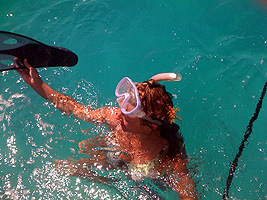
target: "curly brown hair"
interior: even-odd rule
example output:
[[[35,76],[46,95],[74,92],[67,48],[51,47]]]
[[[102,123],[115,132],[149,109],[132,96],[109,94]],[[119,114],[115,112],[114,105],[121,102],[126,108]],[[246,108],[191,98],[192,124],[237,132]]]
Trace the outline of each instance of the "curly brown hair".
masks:
[[[136,87],[137,87],[139,94],[142,106],[142,109],[146,114],[148,116],[155,120],[166,121],[170,123],[172,123],[176,117],[175,113],[178,109],[173,108],[173,106],[172,95],[168,92],[166,90],[165,86],[160,84],[156,81],[152,79],[148,80],[150,81],[145,81],[141,83],[137,83]]]
[[[180,127],[174,123],[174,119],[178,118],[179,119],[176,115],[177,109],[173,107],[172,95],[168,92],[166,90],[165,86],[160,84],[156,81],[152,79],[141,83],[137,83],[136,86],[138,90],[141,102],[142,109],[146,114],[148,116],[154,120],[159,120],[162,124],[159,126],[160,130],[160,136],[168,141],[169,145],[169,152],[168,154],[171,159],[178,154],[184,153],[182,149],[183,149],[183,138],[179,132]],[[149,122],[144,120],[143,124],[149,126]]]

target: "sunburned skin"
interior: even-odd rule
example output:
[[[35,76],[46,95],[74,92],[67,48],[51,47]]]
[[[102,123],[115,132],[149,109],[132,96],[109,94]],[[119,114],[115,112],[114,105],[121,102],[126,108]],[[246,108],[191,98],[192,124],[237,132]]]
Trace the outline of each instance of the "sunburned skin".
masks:
[[[92,179],[95,177],[99,181],[106,182],[109,180],[95,176],[92,170],[85,169],[84,166],[96,166],[100,165],[108,170],[115,168],[110,164],[106,154],[107,150],[120,152],[119,156],[121,160],[125,161],[129,163],[139,165],[146,164],[150,162],[159,155],[160,151],[165,147],[168,146],[167,141],[151,133],[139,134],[126,131],[132,129],[138,132],[138,128],[136,125],[138,122],[136,118],[127,116],[120,112],[120,109],[112,107],[112,108],[103,108],[99,110],[94,110],[93,112],[102,123],[105,122],[112,130],[109,137],[101,138],[103,137],[94,138],[79,142],[80,152],[92,157],[87,159],[83,158],[77,161],[72,161],[71,164],[63,165],[71,171],[67,171],[70,175],[82,177]],[[186,195],[185,189],[186,187],[186,191],[192,191],[194,187],[188,175],[186,168],[187,162],[181,158],[173,159],[173,160],[166,158],[167,150],[158,159],[157,165],[152,167],[156,176],[149,178],[160,178],[161,174],[165,173],[169,174],[169,185],[173,187],[180,194]],[[85,119],[89,119],[87,114],[81,114],[88,111],[86,108],[84,111],[80,110],[74,113],[80,113],[76,116],[87,116]],[[107,140],[112,140],[116,146],[109,149],[107,149]],[[151,148],[151,144],[158,144],[159,148]],[[100,147],[104,147],[106,150],[93,150]],[[58,167],[62,167],[62,163],[57,161]],[[107,115],[102,115],[104,109]],[[91,114],[90,120],[95,119]],[[174,169],[169,169],[170,166],[174,166]],[[63,106],[59,105],[57,106],[60,108]],[[115,123],[110,122],[112,121],[117,121]],[[70,104],[74,104],[72,100]],[[124,127],[128,129],[124,131]],[[107,119],[112,120],[107,122]],[[174,175],[173,171],[177,172]],[[64,108],[70,108],[65,106]],[[84,107],[80,108],[84,110]],[[77,104],[75,107],[78,108]],[[92,120],[95,122],[100,122]]]
[[[159,125],[152,123],[145,125],[141,123],[142,119],[135,117],[129,117],[122,113],[119,108],[113,107],[103,107],[96,109],[81,105],[73,99],[54,90],[42,81],[37,71],[24,60],[25,69],[19,69],[17,70],[24,80],[28,84],[42,97],[48,100],[63,113],[88,122],[106,125],[110,132],[108,135],[100,136],[79,142],[80,153],[88,155],[88,158],[82,158],[77,161],[73,160],[67,161],[56,161],[58,169],[66,168],[68,174],[96,181],[105,182],[112,181],[105,177],[96,176],[94,169],[98,166],[102,166],[102,168],[107,170],[112,169],[118,169],[109,160],[106,153],[114,151],[118,151],[118,159],[125,163],[125,169],[130,168],[134,166],[144,172],[144,177],[153,178],[158,178],[149,176],[155,174],[159,177],[165,174],[169,178],[166,181],[172,189],[178,193],[180,199],[197,199],[197,195],[193,181],[188,174],[186,154],[182,138],[179,139],[179,154],[175,155],[175,158],[169,158],[169,142],[160,136],[160,132]],[[154,173],[147,173],[152,171],[156,172]],[[107,148],[113,148],[111,151]],[[18,65],[20,63],[15,60]],[[149,164],[153,161],[153,165]]]

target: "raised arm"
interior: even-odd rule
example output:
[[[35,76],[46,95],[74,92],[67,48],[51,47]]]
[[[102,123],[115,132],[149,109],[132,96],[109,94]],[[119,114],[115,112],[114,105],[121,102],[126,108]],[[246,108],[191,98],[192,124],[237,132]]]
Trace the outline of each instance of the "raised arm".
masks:
[[[111,126],[112,122],[116,119],[116,115],[118,114],[118,109],[114,108],[110,108],[104,107],[97,109],[92,109],[80,104],[73,99],[54,90],[45,83],[42,80],[35,68],[30,65],[25,58],[24,65],[16,57],[15,60],[16,65],[22,65],[27,67],[23,69],[17,69],[17,71],[22,77],[28,85],[32,87],[40,96],[46,99],[51,102],[57,108],[62,111],[62,113],[69,115],[72,114],[76,118],[86,121],[90,121],[96,123],[103,123]]]

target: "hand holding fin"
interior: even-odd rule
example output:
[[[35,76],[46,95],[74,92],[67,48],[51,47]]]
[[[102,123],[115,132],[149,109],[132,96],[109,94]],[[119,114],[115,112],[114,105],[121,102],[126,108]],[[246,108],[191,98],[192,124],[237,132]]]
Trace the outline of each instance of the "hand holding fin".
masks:
[[[22,62],[25,58],[30,65],[36,68],[41,67],[68,66],[73,66],[77,64],[78,58],[76,54],[69,50],[59,47],[49,46],[28,37],[21,35],[4,31],[0,31],[0,71],[11,70],[16,69],[15,65],[11,63],[13,63],[15,57],[19,58]],[[25,66],[23,65],[18,68],[25,68]]]

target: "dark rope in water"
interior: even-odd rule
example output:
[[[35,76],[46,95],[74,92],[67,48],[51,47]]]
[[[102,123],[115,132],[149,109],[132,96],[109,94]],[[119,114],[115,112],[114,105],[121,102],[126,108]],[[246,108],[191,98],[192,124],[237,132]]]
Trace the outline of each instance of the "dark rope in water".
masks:
[[[239,145],[239,150],[234,159],[232,163],[230,168],[228,177],[226,183],[226,187],[224,191],[223,198],[224,199],[228,199],[229,197],[228,193],[232,182],[233,176],[235,172],[237,165],[238,167],[238,162],[239,158],[241,155],[246,144],[247,144],[247,140],[252,132],[252,129],[253,123],[257,118],[259,114],[260,110],[262,106],[263,99],[266,93],[267,82],[266,82],[262,91],[261,96],[259,99],[255,112],[253,116],[250,120],[245,132],[244,137],[242,141],[240,147]]]

